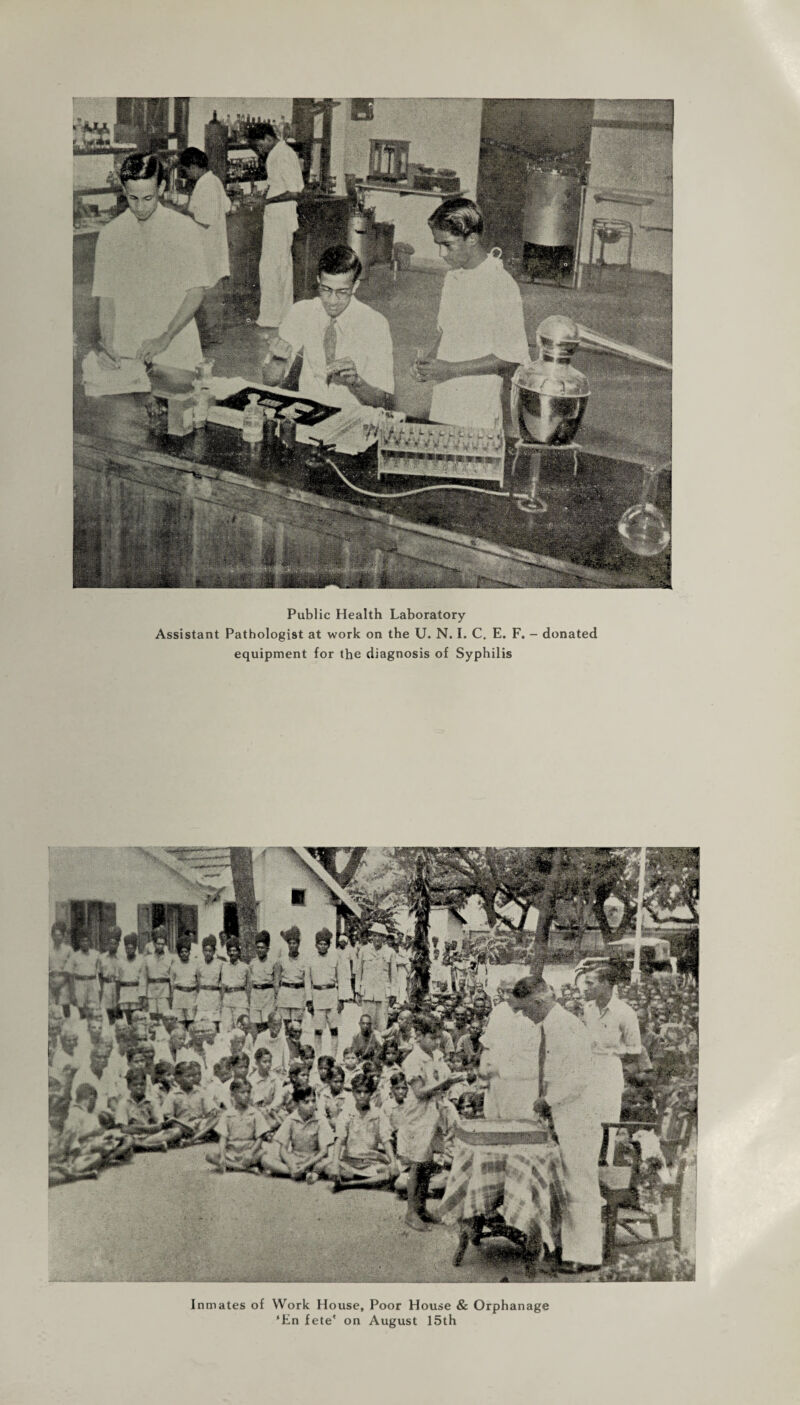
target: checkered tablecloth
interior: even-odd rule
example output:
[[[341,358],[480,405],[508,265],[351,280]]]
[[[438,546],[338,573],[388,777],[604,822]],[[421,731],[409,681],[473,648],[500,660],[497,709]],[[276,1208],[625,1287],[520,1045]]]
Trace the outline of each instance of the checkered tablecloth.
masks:
[[[507,1225],[528,1236],[532,1229],[538,1229],[544,1243],[550,1249],[555,1248],[555,1237],[565,1199],[561,1158],[558,1145],[551,1142],[535,1145],[475,1147],[456,1142],[454,1157],[440,1209],[441,1220],[447,1224],[457,1224],[478,1216],[486,1217],[499,1212]]]

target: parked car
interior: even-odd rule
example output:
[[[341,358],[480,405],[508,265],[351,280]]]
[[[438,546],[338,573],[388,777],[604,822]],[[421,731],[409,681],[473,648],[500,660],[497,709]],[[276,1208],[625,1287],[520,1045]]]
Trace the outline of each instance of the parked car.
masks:
[[[604,952],[583,958],[576,967],[573,976],[573,981],[577,984],[580,977],[588,970],[605,965],[611,965],[619,975],[617,983],[628,983],[634,962],[635,942],[634,937],[625,937],[615,941],[608,942]],[[663,938],[643,937],[641,944],[641,971],[646,972],[673,972],[673,967],[669,941]]]

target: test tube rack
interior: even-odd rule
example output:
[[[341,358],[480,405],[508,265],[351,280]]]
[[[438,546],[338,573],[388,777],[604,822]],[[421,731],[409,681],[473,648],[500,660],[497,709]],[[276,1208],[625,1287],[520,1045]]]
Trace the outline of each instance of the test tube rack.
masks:
[[[416,423],[382,415],[378,428],[378,478],[390,475],[495,481],[503,485],[505,464],[505,441],[501,427],[488,428],[434,423]]]

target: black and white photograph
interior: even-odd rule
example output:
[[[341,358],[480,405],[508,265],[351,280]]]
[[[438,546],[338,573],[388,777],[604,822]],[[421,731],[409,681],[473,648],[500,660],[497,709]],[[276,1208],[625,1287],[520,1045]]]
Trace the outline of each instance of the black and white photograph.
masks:
[[[671,588],[673,103],[669,98],[299,98],[202,97],[75,97],[73,101],[73,583],[74,587],[390,588],[565,587],[667,589]]]
[[[48,965],[49,1271],[51,1282],[547,1284],[692,1281],[695,1275],[699,981],[699,852],[696,848],[264,847],[52,847]],[[393,1308],[385,1292],[373,1298],[378,1315]]]

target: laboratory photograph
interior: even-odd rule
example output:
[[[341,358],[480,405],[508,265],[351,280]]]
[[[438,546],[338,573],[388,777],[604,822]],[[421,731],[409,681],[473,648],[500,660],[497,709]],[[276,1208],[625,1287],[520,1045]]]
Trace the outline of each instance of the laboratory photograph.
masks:
[[[667,99],[144,97],[73,98],[73,586],[77,588],[616,588],[662,590],[671,588],[673,103]]]
[[[698,1131],[700,856],[697,848],[200,846],[52,847],[49,857],[50,910],[47,955],[49,1281],[54,1282],[528,1284],[536,1294],[557,1283],[688,1282],[695,1278]]]

